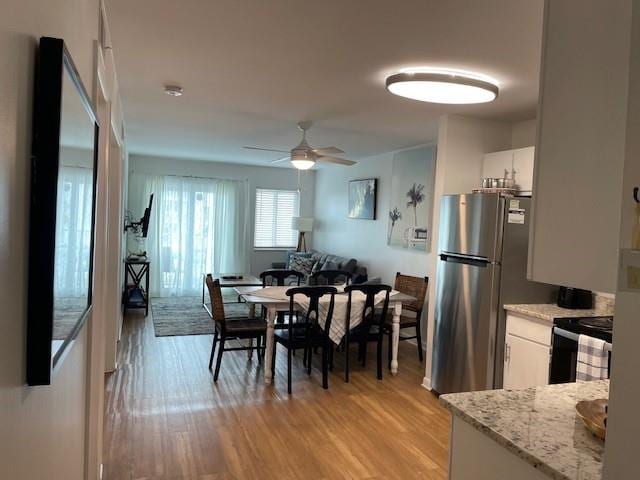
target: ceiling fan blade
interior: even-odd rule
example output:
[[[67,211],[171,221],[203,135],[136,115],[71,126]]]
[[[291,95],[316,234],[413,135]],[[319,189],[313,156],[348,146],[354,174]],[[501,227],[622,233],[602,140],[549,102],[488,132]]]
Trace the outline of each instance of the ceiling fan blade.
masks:
[[[358,162],[354,161],[345,159],[337,157],[329,156],[321,156],[317,158],[317,161],[329,163],[340,164],[340,165],[351,166],[356,164]]]
[[[286,161],[290,161],[291,156],[287,156],[282,158],[270,161],[269,163],[273,164],[274,163],[278,163]]]
[[[345,153],[344,151],[334,146],[329,146],[331,147],[326,147],[315,149],[313,149],[314,152],[319,155],[325,155],[340,154]]]
[[[266,151],[276,152],[283,153],[287,153],[290,151],[286,150],[282,150],[266,148],[257,147],[249,146],[243,146],[243,148],[251,150]]]

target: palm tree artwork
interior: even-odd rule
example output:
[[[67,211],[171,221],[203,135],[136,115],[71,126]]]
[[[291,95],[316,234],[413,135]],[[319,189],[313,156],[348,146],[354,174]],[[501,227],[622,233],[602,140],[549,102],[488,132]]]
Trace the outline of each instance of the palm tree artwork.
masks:
[[[417,206],[424,201],[425,197],[424,192],[425,185],[414,183],[412,187],[407,191],[406,196],[410,200],[406,203],[407,208],[412,207],[414,214],[414,226],[418,228],[417,215]]]
[[[388,241],[389,243],[392,236],[392,235],[396,222],[402,218],[402,214],[401,213],[397,207],[393,207],[395,208],[389,212],[389,217],[391,221],[391,225],[390,230],[388,236]]]

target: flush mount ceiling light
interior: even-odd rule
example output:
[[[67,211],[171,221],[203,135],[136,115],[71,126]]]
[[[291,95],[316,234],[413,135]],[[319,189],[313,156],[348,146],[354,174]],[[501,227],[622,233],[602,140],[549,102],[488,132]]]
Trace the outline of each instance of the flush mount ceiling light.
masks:
[[[164,88],[165,93],[170,96],[177,97],[182,96],[183,94],[183,88],[179,86],[173,85],[166,85]]]
[[[444,104],[470,104],[491,102],[497,98],[499,89],[495,82],[486,77],[465,72],[435,69],[431,70],[422,69],[415,71],[402,71],[386,78],[386,88],[393,94],[404,97],[425,102]]]

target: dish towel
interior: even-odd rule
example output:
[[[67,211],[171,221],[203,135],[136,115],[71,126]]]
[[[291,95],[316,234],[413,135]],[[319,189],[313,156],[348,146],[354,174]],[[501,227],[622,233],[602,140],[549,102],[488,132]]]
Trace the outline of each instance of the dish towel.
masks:
[[[609,350],[607,348],[608,344],[603,340],[585,335],[579,335],[578,342],[578,348],[576,372],[576,381],[583,381],[603,380],[609,378],[608,369]]]

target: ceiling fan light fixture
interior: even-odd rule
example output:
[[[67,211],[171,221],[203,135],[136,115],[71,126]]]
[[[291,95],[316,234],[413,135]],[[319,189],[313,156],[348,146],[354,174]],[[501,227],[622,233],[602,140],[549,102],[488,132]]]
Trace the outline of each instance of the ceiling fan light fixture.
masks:
[[[315,161],[311,160],[292,160],[291,162],[295,168],[299,169],[300,170],[307,170],[311,168],[315,165]]]
[[[294,149],[291,153],[291,162],[295,168],[302,170],[307,170],[313,167],[316,162],[314,157],[311,151],[304,149]]]
[[[389,92],[399,96],[425,102],[443,104],[471,104],[491,102],[497,98],[499,91],[498,85],[489,80],[485,76],[469,74],[465,72],[449,71],[435,69],[431,71],[426,70],[414,71],[405,71],[386,77],[386,87]]]

